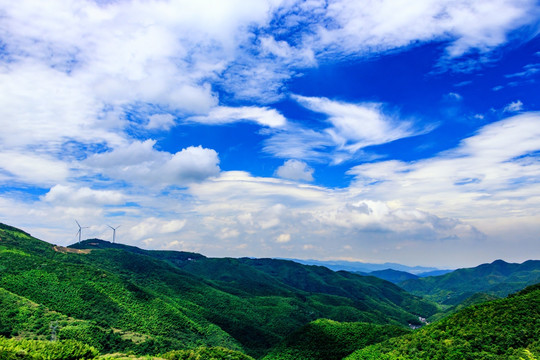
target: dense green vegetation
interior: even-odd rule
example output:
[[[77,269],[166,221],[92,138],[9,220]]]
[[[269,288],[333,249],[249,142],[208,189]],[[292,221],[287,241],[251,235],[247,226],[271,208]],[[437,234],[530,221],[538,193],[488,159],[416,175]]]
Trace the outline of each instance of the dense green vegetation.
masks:
[[[253,360],[253,358],[244,354],[240,352],[220,347],[214,347],[210,348],[204,347],[199,347],[201,348],[186,350],[178,350],[169,352],[159,356],[166,360]]]
[[[445,275],[408,280],[401,282],[399,286],[412,293],[444,305],[457,305],[476,293],[481,293],[501,297],[520,290],[527,286],[540,282],[540,260],[530,260],[520,264],[507,263],[501,260],[497,260],[490,264],[484,264],[473,268],[459,269]]]
[[[481,293],[475,293],[475,294],[456,305],[446,307],[441,311],[431,316],[429,319],[432,322],[439,320],[443,318],[459,311],[467,307],[478,304],[499,299],[499,297],[492,295]]]
[[[389,340],[357,351],[347,358],[347,360],[374,359],[382,359],[386,360],[397,359],[403,360],[410,359],[450,360],[475,359],[538,359],[540,355],[540,283],[507,298],[468,307],[449,317],[421,329],[411,334]]]
[[[242,259],[210,259],[198,254],[167,251],[151,251],[95,240],[89,240],[70,248],[53,246],[12,227],[0,225],[0,302],[0,335],[22,339],[49,340],[54,332],[59,340],[76,340],[94,347],[100,353],[162,354],[179,349],[199,351],[201,346],[239,351],[255,356],[261,356],[301,326],[319,318],[328,318],[341,321],[360,321],[383,324],[405,325],[416,318],[416,314],[428,315],[436,311],[434,306],[390,283],[371,277],[364,277],[344,272],[335,273],[323,267],[303,266],[290,261]]]
[[[55,342],[39,340],[23,340],[7,339],[0,336],[0,359],[5,360],[68,360],[93,359],[98,355],[98,351],[94,348],[80,342],[69,340],[55,341]]]
[[[403,335],[409,331],[404,328],[393,325],[377,325],[365,323],[342,323],[325,319],[319,319],[303,327],[290,336],[270,352],[263,360],[298,360],[302,359],[319,360],[340,360],[358,349],[383,341],[392,337]]]

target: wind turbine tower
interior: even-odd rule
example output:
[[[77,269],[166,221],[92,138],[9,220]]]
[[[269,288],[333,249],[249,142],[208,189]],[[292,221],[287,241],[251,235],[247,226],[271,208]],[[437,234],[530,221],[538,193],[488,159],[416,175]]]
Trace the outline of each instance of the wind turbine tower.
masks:
[[[78,237],[78,241],[79,243],[81,242],[82,230],[82,229],[89,228],[87,227],[81,227],[81,226],[76,219],[75,222],[76,222],[78,227],[79,227],[79,229],[77,233]]]
[[[110,227],[113,231],[113,239],[112,243],[115,243],[115,237],[116,229],[117,229],[122,225],[117,226],[116,228],[109,225],[106,226]]]

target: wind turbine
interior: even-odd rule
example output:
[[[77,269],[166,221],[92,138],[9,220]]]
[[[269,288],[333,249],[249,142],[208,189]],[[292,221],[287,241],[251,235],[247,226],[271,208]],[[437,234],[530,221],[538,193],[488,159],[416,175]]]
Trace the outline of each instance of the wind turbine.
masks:
[[[110,227],[113,231],[113,239],[112,243],[115,243],[115,237],[116,229],[120,227],[122,225],[118,225],[116,228],[109,225],[106,226]]]
[[[87,227],[81,227],[81,226],[76,219],[75,221],[77,224],[79,228],[78,233],[77,231],[78,239],[79,244],[81,241],[82,229],[89,228]]]

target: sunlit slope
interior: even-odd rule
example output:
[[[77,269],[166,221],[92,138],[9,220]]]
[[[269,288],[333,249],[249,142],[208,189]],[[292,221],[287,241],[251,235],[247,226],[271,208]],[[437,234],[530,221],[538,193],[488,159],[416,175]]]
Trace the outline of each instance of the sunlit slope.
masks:
[[[405,360],[409,359],[450,360],[475,359],[540,359],[540,284],[530,287],[514,296],[477,305],[466,308],[451,316],[412,333],[398,338],[393,338],[379,344],[359,350],[345,359],[349,360],[371,360],[380,359],[387,360],[396,359]]]
[[[163,294],[156,293],[137,284],[129,269],[124,269],[129,276],[94,265],[86,257],[90,254],[71,252],[54,246],[34,238],[25,233],[2,226],[0,230],[0,288],[6,290],[1,293],[3,301],[17,308],[17,302],[26,306],[31,302],[45,309],[73,319],[84,320],[108,333],[113,330],[129,340],[131,335],[136,340],[127,346],[139,352],[156,352],[168,349],[188,348],[200,345],[218,345],[240,349],[239,343],[228,334],[199,314],[198,306],[182,299],[172,299]],[[21,337],[33,330],[28,327],[21,328],[16,316],[2,325],[3,333]],[[202,288],[206,287],[188,274],[183,276],[179,274],[177,278],[184,286]],[[69,336],[68,326],[59,326],[58,334],[67,338],[82,337],[83,342],[88,340],[80,329]],[[127,344],[118,344],[113,350],[124,349]],[[43,331],[38,331],[36,335],[43,335]],[[179,269],[170,267],[173,272]]]

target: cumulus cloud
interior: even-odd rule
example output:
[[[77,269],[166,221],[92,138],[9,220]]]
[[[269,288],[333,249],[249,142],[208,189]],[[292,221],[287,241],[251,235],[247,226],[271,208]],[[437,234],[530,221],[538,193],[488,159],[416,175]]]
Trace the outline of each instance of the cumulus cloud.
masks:
[[[339,192],[324,188],[306,185],[294,185],[290,182],[252,177],[247,174],[232,173],[222,173],[221,177],[192,186],[190,191],[200,200],[199,211],[225,215],[237,212],[236,216],[241,216],[250,221],[243,221],[243,226],[252,226],[263,229],[294,229],[295,234],[301,234],[303,229],[312,228],[305,233],[311,236],[319,231],[328,234],[331,230],[322,230],[340,228],[340,231],[392,232],[399,233],[407,232],[411,234],[429,233],[429,236],[421,236],[417,238],[428,240],[447,237],[458,230],[470,236],[476,236],[475,229],[454,219],[438,217],[427,212],[389,202],[365,200],[354,191],[343,190]],[[214,204],[209,201],[216,197],[227,199],[221,204]],[[293,234],[289,231],[276,234],[276,240],[283,234]],[[247,207],[247,199],[251,199]]]
[[[284,162],[285,163],[276,170],[276,175],[282,178],[286,179],[308,181],[313,181],[313,175],[314,170],[308,166],[305,162],[297,160],[292,159]]]
[[[134,184],[142,184],[150,186],[186,185],[191,182],[204,180],[205,178],[219,174],[219,158],[216,150],[191,146],[174,154],[154,149],[155,140],[147,140],[143,142],[136,141],[125,147],[121,147],[108,152],[93,155],[84,162],[92,171],[105,175],[111,178],[125,181]]]
[[[186,120],[206,124],[222,124],[231,123],[239,121],[251,121],[259,124],[263,126],[274,127],[281,127],[286,124],[286,120],[284,116],[274,109],[263,107],[246,106],[242,107],[225,107],[221,106],[213,109],[206,115],[194,116]]]
[[[276,240],[277,243],[285,243],[290,242],[291,238],[290,234],[283,233],[278,236]]]

